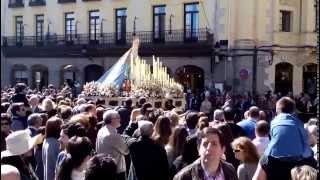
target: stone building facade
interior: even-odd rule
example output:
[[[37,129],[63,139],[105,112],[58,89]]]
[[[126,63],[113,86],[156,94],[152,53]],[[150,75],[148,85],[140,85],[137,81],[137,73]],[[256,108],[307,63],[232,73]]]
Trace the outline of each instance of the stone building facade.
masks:
[[[76,80],[82,83],[96,79],[111,66],[130,46],[133,34],[138,36],[142,42],[139,51],[140,56],[151,63],[153,55],[158,56],[168,68],[172,75],[180,82],[193,90],[216,86],[231,86],[234,93],[241,93],[245,91],[255,91],[259,93],[263,93],[268,90],[277,91],[290,91],[297,94],[307,89],[305,81],[318,66],[315,56],[316,37],[315,26],[315,0],[279,0],[246,0],[246,4],[237,0],[220,1],[216,0],[126,0],[120,1],[104,0],[3,0],[1,6],[4,10],[0,18],[7,17],[0,21],[4,24],[2,51],[6,61],[0,65],[5,68],[1,75],[3,85],[13,84],[17,81],[25,81],[34,88],[38,82],[43,86],[49,83],[59,86],[67,79]],[[278,82],[284,76],[288,81]],[[290,87],[286,89],[280,88],[284,85]]]

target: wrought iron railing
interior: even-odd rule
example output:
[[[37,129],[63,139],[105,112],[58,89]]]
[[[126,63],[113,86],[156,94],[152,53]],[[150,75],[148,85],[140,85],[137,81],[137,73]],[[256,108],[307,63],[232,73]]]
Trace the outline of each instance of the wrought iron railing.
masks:
[[[108,46],[114,46],[112,45],[122,46],[130,44],[135,36],[139,37],[141,45],[148,44],[166,44],[205,43],[213,43],[213,36],[208,29],[199,29],[190,33],[186,32],[183,30],[168,30],[161,33],[160,38],[155,38],[154,32],[150,31],[140,31],[135,33],[129,32],[122,34],[121,38],[117,38],[116,33],[110,33],[88,34],[59,35],[44,35],[43,37],[31,36],[27,36],[21,37],[11,36],[3,37],[3,45],[6,46],[62,46],[79,45],[83,45]]]
[[[29,6],[45,6],[46,4],[46,0],[30,0],[29,2]]]
[[[25,7],[24,6],[24,4],[22,0],[16,0],[12,1],[13,0],[9,1],[8,7],[11,8]]]
[[[76,0],[58,0],[58,3],[67,3],[76,2]]]

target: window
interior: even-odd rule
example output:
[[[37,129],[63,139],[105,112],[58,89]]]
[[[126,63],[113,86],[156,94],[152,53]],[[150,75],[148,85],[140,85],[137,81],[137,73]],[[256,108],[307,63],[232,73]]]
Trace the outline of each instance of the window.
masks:
[[[100,35],[100,14],[98,10],[94,10],[96,11],[90,11],[89,14],[89,35],[90,43],[98,43],[98,35]]]
[[[15,83],[23,82],[24,83],[28,84],[28,76],[27,71],[23,70],[18,70],[14,71],[14,77],[15,77],[14,79]]]
[[[36,22],[36,37],[37,45],[41,45],[43,43],[44,35],[44,15],[37,15],[35,16]]]
[[[281,10],[280,13],[280,31],[283,32],[291,32],[292,22],[292,13],[291,11],[287,11]]]
[[[23,17],[21,16],[16,16],[15,19],[15,26],[16,40],[16,44],[19,46],[23,45],[22,44],[23,36],[24,32],[23,23]]]
[[[24,5],[23,0],[9,0],[8,8],[9,6],[9,8],[24,7]]]
[[[116,42],[122,44],[126,43],[126,24],[127,10],[125,9],[116,9],[116,38]]]
[[[185,4],[184,11],[184,32],[185,40],[190,41],[195,41],[197,40],[199,24],[199,12],[198,3],[193,3],[191,4]]]
[[[162,6],[154,6],[153,9],[153,35],[154,41],[158,42],[156,41],[164,42],[165,34],[165,16],[166,14],[165,9],[165,5],[160,5]]]
[[[75,17],[73,12],[67,12],[69,13],[65,13],[65,36],[66,40],[68,43],[72,43],[76,33]]]
[[[42,6],[46,5],[46,1],[44,0],[30,0],[29,2],[29,6]]]

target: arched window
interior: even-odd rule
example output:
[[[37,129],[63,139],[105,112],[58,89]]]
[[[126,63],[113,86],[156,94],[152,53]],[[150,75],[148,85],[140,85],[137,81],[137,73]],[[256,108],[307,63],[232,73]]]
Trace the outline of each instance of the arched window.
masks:
[[[318,65],[313,63],[311,63],[303,66],[303,91],[308,94],[311,98],[315,98],[316,96],[316,89],[317,77],[317,73]]]
[[[48,68],[46,66],[38,64],[39,65],[33,65],[31,68],[32,73],[32,77],[31,88],[36,88],[40,90],[44,87],[47,87],[48,85]]]

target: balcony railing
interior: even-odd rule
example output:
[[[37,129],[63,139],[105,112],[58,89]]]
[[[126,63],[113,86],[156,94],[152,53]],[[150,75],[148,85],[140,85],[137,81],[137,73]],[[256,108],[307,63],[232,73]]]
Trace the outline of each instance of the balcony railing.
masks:
[[[46,1],[44,0],[30,0],[29,2],[29,6],[45,6],[46,5]]]
[[[24,4],[22,0],[18,0],[14,1],[9,1],[8,7],[11,8],[15,8],[24,7]]]
[[[184,44],[205,43],[205,44],[213,42],[213,36],[208,29],[199,29],[193,32],[191,38],[189,33],[187,33],[183,30],[168,30],[163,32],[161,38],[154,38],[154,33],[151,31],[140,31],[135,33],[129,32],[122,36],[124,38],[116,40],[116,33],[100,33],[95,36],[88,34],[59,35],[55,35],[45,36],[41,38],[34,36],[27,36],[21,37],[11,36],[3,37],[3,44],[5,47],[16,46],[20,47],[27,46],[35,46],[33,47],[42,46],[63,46],[86,45],[92,45],[96,47],[122,46],[130,45],[134,37],[139,37],[141,45],[156,44]]]
[[[75,0],[58,0],[58,3],[75,3],[77,1]]]

